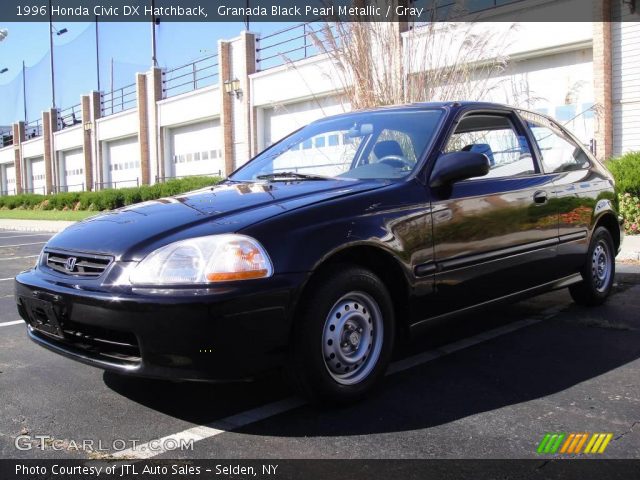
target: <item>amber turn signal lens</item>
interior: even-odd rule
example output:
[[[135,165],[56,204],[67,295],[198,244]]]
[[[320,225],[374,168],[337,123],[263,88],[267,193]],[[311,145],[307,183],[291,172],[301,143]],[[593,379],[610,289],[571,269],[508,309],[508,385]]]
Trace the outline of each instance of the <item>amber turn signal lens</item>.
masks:
[[[211,273],[207,274],[207,280],[214,282],[254,279],[267,277],[269,273],[267,269],[262,269],[260,270],[256,270],[236,272],[229,272]]]

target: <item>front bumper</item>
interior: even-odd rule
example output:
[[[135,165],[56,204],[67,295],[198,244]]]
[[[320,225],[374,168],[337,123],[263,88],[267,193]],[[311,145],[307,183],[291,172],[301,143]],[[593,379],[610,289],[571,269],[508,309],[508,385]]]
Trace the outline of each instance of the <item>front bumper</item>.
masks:
[[[28,324],[28,334],[33,341],[55,352],[90,365],[126,374],[167,379],[222,381],[243,379],[278,366],[282,363],[289,338],[291,313],[297,293],[305,278],[305,274],[276,275],[267,279],[239,282],[197,292],[153,294],[137,291],[125,294],[106,291],[81,289],[76,286],[64,284],[35,269],[20,274],[16,277],[15,290],[19,313]],[[41,322],[47,322],[47,314],[37,310],[38,305],[45,305],[55,319],[63,338],[46,331]]]

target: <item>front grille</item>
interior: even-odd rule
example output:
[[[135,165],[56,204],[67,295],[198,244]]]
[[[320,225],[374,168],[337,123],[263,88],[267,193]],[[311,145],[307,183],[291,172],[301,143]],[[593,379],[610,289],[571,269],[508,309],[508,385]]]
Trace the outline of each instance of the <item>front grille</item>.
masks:
[[[73,253],[50,250],[45,250],[46,260],[46,265],[54,271],[68,275],[84,277],[99,277],[111,263],[113,259],[112,257],[81,253]]]

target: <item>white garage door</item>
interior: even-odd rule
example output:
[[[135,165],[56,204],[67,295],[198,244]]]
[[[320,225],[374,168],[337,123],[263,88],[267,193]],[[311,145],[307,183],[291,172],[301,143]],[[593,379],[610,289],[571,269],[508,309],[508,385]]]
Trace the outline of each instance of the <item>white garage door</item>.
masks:
[[[45,188],[46,184],[45,175],[45,168],[44,157],[37,157],[33,158],[28,158],[25,162],[27,166],[28,180],[27,191],[34,193],[42,194],[46,193]]]
[[[213,120],[169,129],[169,137],[171,152],[171,164],[167,176],[212,175],[224,171],[224,163],[221,152],[221,133],[219,120]]]
[[[12,195],[16,193],[16,186],[15,167],[14,163],[9,163],[2,165],[2,195]]]
[[[59,166],[60,184],[62,191],[83,191],[85,179],[84,172],[84,158],[82,148],[70,150],[64,151],[58,153],[59,159]]]
[[[111,187],[116,188],[134,186],[137,184],[140,176],[140,154],[137,136],[135,136],[107,142],[106,147],[106,158],[105,167],[107,171],[105,180],[109,182]],[[103,188],[109,187],[106,184]]]
[[[266,148],[297,129],[315,120],[328,116],[343,113],[350,110],[348,104],[343,104],[339,98],[333,97],[294,103],[268,108],[263,110],[264,132],[262,148]]]
[[[617,156],[627,152],[640,150],[640,23],[638,13],[630,13],[628,3],[621,2],[615,7],[614,20],[624,20],[612,22],[612,83],[613,117],[613,155]]]

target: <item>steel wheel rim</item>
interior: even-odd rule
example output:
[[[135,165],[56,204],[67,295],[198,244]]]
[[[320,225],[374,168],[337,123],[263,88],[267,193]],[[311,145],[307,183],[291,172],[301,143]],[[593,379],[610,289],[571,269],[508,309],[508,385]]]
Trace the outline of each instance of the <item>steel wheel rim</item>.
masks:
[[[322,338],[322,351],[324,362],[328,372],[334,381],[343,385],[353,385],[361,382],[370,375],[378,361],[381,352],[384,334],[382,314],[377,302],[369,295],[363,292],[350,292],[339,299],[330,310],[325,322]]]
[[[591,267],[593,284],[596,290],[601,293],[606,291],[611,275],[612,268],[611,263],[611,256],[607,245],[604,241],[600,240],[594,249],[592,255]]]

